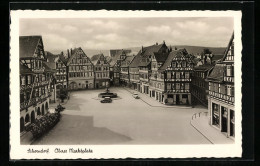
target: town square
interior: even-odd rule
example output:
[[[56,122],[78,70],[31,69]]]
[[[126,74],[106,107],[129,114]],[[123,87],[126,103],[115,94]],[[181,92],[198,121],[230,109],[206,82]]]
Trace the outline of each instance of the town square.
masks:
[[[33,19],[24,19],[20,21],[21,26],[19,39],[20,103],[20,144],[25,145],[122,145],[184,144],[233,144],[235,139],[235,124],[234,49],[235,45],[232,19],[217,18],[205,19],[197,18],[198,24],[190,18],[173,18],[165,23],[165,19],[156,18],[162,25],[152,25],[151,19],[130,19],[134,25],[142,24],[146,29],[142,32],[137,29],[127,30],[127,20],[122,19],[85,19],[57,19],[51,20],[45,19],[46,27],[40,22]],[[212,36],[208,37],[206,33],[194,34],[191,25],[200,28],[205,28]],[[214,19],[221,25],[213,31],[209,28],[214,23]],[[121,43],[119,36],[129,31],[131,35],[126,40],[124,36]],[[181,37],[188,32],[191,37],[190,41]],[[28,29],[32,24],[39,28],[42,32],[35,31],[37,28]],[[107,28],[99,25],[104,25],[113,27],[109,33]],[[89,39],[80,37],[80,33],[88,35]],[[134,34],[148,33],[142,38]],[[62,32],[60,38],[56,35]],[[225,39],[219,39],[220,34]],[[108,34],[102,34],[104,30]],[[74,37],[71,32],[75,33]],[[172,36],[176,36],[177,40]]]

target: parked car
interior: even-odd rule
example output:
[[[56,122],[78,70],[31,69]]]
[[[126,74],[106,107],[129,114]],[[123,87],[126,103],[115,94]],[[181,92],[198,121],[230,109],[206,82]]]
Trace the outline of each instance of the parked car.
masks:
[[[104,103],[111,103],[112,101],[113,100],[109,97],[105,97],[104,99],[99,102]]]
[[[137,95],[139,94],[134,93],[133,96],[135,99],[139,99],[141,98]]]

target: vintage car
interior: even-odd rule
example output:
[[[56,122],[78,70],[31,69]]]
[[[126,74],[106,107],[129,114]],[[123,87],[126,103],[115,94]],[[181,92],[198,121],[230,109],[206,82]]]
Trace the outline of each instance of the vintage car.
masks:
[[[141,98],[137,95],[139,94],[134,93],[133,96],[135,99],[139,99]]]
[[[111,103],[112,101],[113,100],[109,97],[105,97],[104,99],[99,102],[104,103]]]

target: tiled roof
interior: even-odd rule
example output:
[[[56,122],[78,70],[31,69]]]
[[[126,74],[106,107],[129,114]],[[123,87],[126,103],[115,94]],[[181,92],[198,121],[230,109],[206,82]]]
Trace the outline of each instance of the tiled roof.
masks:
[[[78,50],[82,50],[83,54],[86,55],[82,49],[81,48],[80,46],[79,48],[75,48],[71,50],[70,55],[70,57],[64,60],[66,64],[66,65],[70,63],[70,62],[76,54],[75,54]]]
[[[113,49],[115,50],[110,50],[110,56],[113,57],[120,51],[123,49]],[[126,49],[124,50],[126,54],[131,52],[131,50]]]
[[[154,54],[154,52],[158,52],[161,48],[164,45],[162,44],[158,45],[154,45],[146,47],[143,47],[143,51],[142,52],[142,48],[135,57],[130,65],[130,67],[134,67],[145,66],[149,65],[151,63],[149,59],[149,56]]]
[[[202,64],[204,65],[196,66],[194,68],[195,72],[197,70],[201,70],[199,71],[203,70],[201,71],[206,71],[214,67],[214,64]]]
[[[28,67],[23,64],[20,63],[20,74],[32,74],[35,73],[28,68]]]
[[[155,51],[154,55],[157,62],[165,62],[165,61],[167,58],[169,53],[156,53]]]
[[[169,65],[170,67],[171,61],[172,63],[173,58],[178,57],[182,57],[182,56],[187,54],[187,51],[184,49],[177,49],[179,50],[174,50],[171,52],[169,54],[166,60],[165,59],[165,63],[159,68],[159,71],[164,71]]]
[[[126,56],[125,60],[123,61],[121,67],[128,67],[131,62],[134,58],[134,56]]]
[[[20,58],[32,57],[33,56],[37,46],[39,42],[42,38],[41,36],[20,36],[19,39],[19,54]]]
[[[120,59],[120,55],[124,55],[125,54],[126,55],[130,53],[132,51],[130,50],[122,50],[124,49],[117,51],[115,55],[113,56],[115,57],[111,57],[110,66],[114,66],[116,64],[117,60],[118,60]]]
[[[60,55],[55,55],[48,51],[45,51],[45,55],[48,61],[49,62],[53,62],[54,63],[56,58]]]
[[[207,79],[207,80],[211,81],[222,82],[224,78],[224,70],[225,72],[224,65],[222,64],[216,64],[212,71],[209,75]]]
[[[92,63],[95,65],[96,65],[98,60],[99,60],[101,56],[104,56],[102,53],[101,54],[97,54],[92,56],[91,59]]]
[[[55,66],[55,63],[45,62],[43,62],[43,67],[46,69],[43,71],[48,72],[55,72],[55,68],[52,68],[54,63]]]

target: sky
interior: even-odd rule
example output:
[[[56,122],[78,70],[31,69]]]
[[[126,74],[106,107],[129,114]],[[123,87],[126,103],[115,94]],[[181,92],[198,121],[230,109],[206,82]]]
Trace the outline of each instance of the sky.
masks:
[[[58,18],[60,19],[52,18],[20,19],[20,28],[19,30],[20,36],[37,35],[42,35],[45,51],[59,51],[66,50],[69,48],[81,47],[85,49],[104,50],[146,46],[152,45],[156,43],[161,43],[165,41],[166,45],[186,45],[212,47],[226,47],[233,31],[233,17],[195,17],[175,18],[170,18]]]

